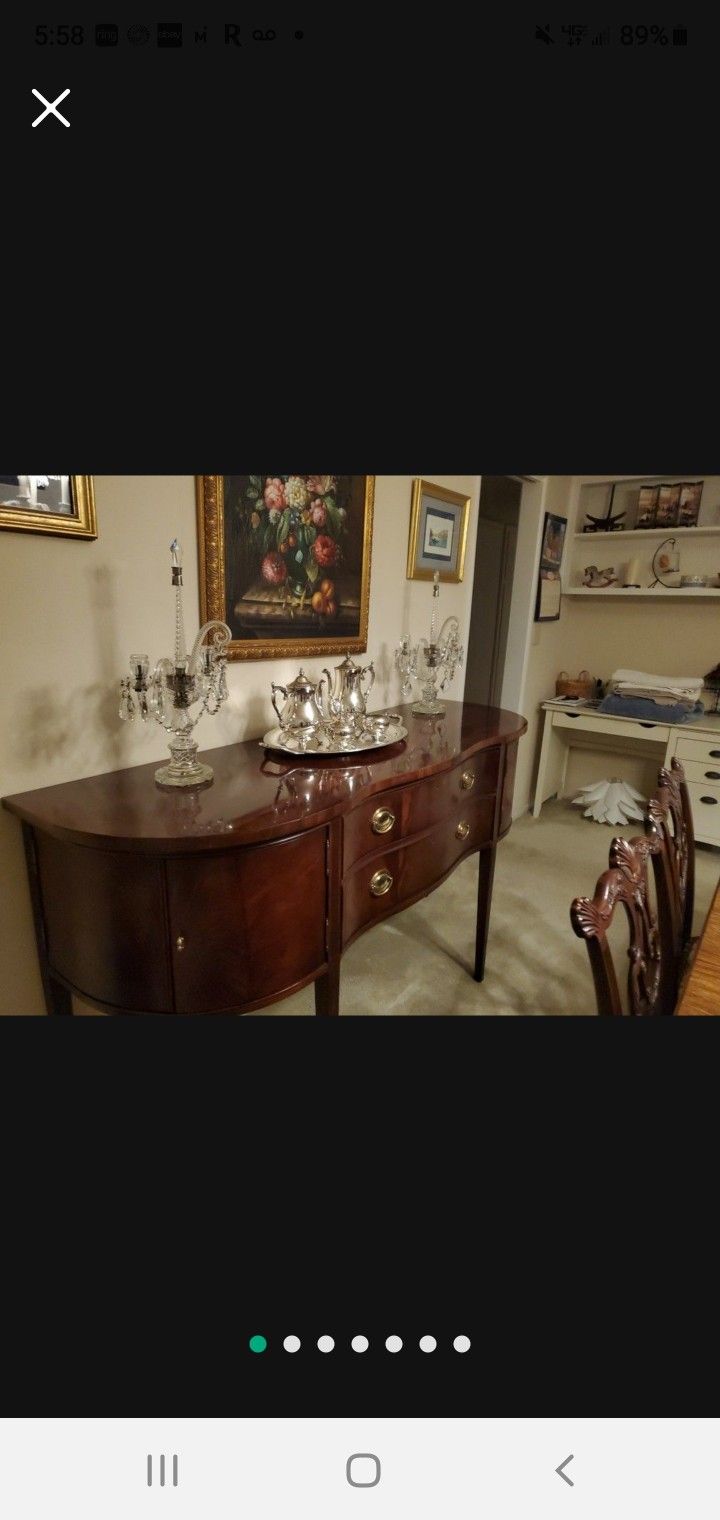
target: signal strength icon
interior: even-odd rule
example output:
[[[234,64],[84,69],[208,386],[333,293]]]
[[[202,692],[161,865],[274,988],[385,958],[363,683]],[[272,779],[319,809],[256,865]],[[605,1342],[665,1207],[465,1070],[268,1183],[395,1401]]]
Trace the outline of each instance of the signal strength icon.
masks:
[[[609,44],[611,39],[610,32],[610,28],[605,28],[597,33],[596,36],[592,38],[592,45],[602,45]]]

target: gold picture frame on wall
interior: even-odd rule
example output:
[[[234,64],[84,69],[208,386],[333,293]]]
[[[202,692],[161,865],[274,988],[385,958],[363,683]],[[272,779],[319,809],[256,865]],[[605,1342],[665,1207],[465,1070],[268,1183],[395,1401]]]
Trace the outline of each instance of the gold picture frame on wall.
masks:
[[[233,635],[226,654],[231,660],[318,656],[366,651],[367,645],[375,477],[362,475],[244,475],[212,476],[196,476],[201,622],[216,618],[229,624]]]
[[[407,574],[407,579],[432,580],[438,571],[441,583],[457,583],[463,580],[469,518],[470,498],[425,480],[418,478],[413,483]]]
[[[32,475],[0,476],[0,528],[90,539],[97,538],[96,514],[92,476]]]

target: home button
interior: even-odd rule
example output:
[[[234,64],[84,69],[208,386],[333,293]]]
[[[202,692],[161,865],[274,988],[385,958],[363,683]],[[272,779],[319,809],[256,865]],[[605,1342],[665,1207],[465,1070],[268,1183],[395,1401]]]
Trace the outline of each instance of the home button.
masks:
[[[348,1457],[346,1465],[346,1475],[348,1483],[352,1486],[358,1488],[370,1488],[378,1485],[381,1477],[381,1466],[379,1458],[375,1454],[367,1453],[357,1453]]]

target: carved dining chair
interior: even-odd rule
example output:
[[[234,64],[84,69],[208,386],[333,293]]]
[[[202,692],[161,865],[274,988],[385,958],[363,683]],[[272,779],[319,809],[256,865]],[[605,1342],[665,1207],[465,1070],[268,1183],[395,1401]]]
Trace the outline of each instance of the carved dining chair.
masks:
[[[576,897],[569,910],[574,933],[586,941],[594,983],[598,1015],[622,1015],[624,1011],[608,936],[615,912],[620,904],[624,910],[629,930],[628,1011],[633,1016],[671,1014],[675,1000],[675,963],[673,940],[673,923],[669,911],[669,900],[655,916],[650,900],[648,860],[666,848],[658,838],[643,836],[630,840],[614,838],[610,852],[610,868],[599,877],[593,898]]]
[[[692,926],[694,906],[695,853],[694,832],[690,798],[683,767],[673,756],[670,770],[662,766],[658,774],[658,789],[648,804],[644,827],[649,837],[662,837],[667,843],[673,885],[678,955],[685,958],[692,941]]]

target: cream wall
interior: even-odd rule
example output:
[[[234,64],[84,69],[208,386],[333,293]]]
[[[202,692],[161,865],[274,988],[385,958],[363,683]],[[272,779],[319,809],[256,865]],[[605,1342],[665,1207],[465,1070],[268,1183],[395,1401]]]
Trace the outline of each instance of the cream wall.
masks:
[[[184,545],[186,629],[191,642],[199,617],[199,602],[194,478],[183,476],[96,476],[98,540],[80,541],[38,534],[0,531],[0,645],[4,675],[0,687],[0,796],[168,757],[164,734],[156,725],[122,724],[117,717],[117,684],[132,651],[143,650],[153,659],[170,651],[173,637],[173,601],[169,571],[169,543],[176,534]],[[405,580],[412,476],[378,476],[376,482],[368,650],[378,672],[371,705],[381,707],[399,700],[399,682],[393,667],[393,649],[407,627],[415,637],[429,628],[431,595],[428,584]],[[44,1013],[19,823],[0,808],[0,1012]],[[229,701],[217,719],[203,718],[195,731],[202,749],[260,735],[271,724],[270,682],[291,680],[300,662],[246,661],[229,666]],[[465,581],[441,588],[441,615],[456,614],[467,645],[477,522],[479,476],[424,476],[472,498]],[[305,660],[306,668],[318,675],[326,659]],[[461,678],[450,695],[461,697]]]

